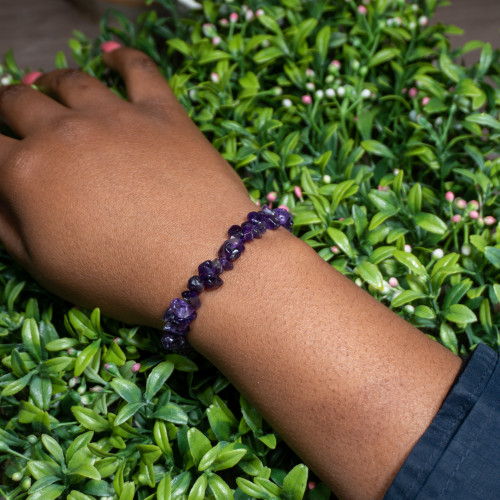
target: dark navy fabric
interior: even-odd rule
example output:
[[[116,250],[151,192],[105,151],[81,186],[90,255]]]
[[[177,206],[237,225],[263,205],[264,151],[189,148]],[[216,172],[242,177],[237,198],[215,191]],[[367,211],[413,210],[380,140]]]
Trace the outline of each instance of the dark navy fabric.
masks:
[[[386,494],[384,500],[418,499],[483,500],[500,499],[500,367],[498,354],[488,347],[480,343],[475,350],[458,380],[448,395],[439,411],[429,427],[410,453]]]

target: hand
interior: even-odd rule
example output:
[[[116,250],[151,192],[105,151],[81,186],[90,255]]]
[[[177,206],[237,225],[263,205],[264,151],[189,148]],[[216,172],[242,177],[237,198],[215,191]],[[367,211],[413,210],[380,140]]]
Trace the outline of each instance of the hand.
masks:
[[[162,313],[171,299],[179,295],[202,261],[215,256],[229,226],[242,220],[255,207],[238,175],[216,151],[189,118],[154,63],[143,53],[126,47],[103,55],[104,61],[124,77],[129,101],[120,99],[98,80],[78,70],[57,70],[39,77],[35,83],[44,93],[25,85],[14,85],[0,88],[0,117],[22,140],[0,136],[0,239],[10,253],[45,287],[69,300],[89,307],[98,306],[106,313],[119,319],[160,326]]]

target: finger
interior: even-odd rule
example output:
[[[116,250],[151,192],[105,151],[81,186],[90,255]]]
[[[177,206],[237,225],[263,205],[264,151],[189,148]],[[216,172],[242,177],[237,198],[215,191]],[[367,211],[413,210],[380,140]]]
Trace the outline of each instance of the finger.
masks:
[[[64,116],[68,112],[67,108],[40,92],[26,85],[19,84],[0,87],[0,121],[5,122],[19,137],[24,137],[33,131],[42,128],[46,123]]]
[[[43,75],[37,79],[36,84],[42,91],[72,109],[82,109],[95,108],[102,109],[103,106],[119,102],[121,100],[107,88],[102,82],[82,71],[74,69],[59,69]]]
[[[153,60],[143,53],[134,49],[128,48],[119,48],[103,54],[103,58],[106,64],[111,68],[119,72],[125,80],[129,100],[134,103],[147,104],[153,104],[164,103],[172,109],[179,110],[183,109],[177,100],[173,92]]]
[[[4,245],[7,251],[20,263],[26,266],[28,262],[28,254],[18,229],[18,225],[15,218],[5,205],[0,200],[0,243]]]

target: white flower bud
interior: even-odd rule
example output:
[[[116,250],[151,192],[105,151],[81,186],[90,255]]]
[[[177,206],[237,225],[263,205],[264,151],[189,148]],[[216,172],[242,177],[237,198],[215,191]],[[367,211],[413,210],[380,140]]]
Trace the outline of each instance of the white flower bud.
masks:
[[[315,92],[315,95],[317,99],[322,99],[324,96],[324,91],[320,89]]]
[[[327,184],[331,183],[331,177],[329,175],[325,174],[323,177],[323,182]]]
[[[367,99],[371,97],[371,91],[368,89],[363,89],[361,93],[361,96],[365,99]]]
[[[334,89],[333,88],[330,88],[326,89],[325,93],[328,98],[334,98],[336,94]]]
[[[288,108],[292,106],[293,104],[291,100],[287,98],[285,98],[284,100],[283,98],[282,105],[286,108]]]
[[[346,91],[345,87],[341,86],[339,86],[336,92],[339,98],[340,97],[344,97],[346,93]]]
[[[444,251],[440,248],[436,248],[432,253],[432,257],[437,260],[442,258],[444,255]]]

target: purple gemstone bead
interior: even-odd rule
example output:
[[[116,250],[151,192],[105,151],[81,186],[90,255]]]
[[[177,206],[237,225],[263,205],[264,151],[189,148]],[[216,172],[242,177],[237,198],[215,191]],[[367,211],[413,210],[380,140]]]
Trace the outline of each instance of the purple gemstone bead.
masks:
[[[204,289],[204,285],[199,276],[194,276],[189,279],[188,284],[187,286],[190,291],[195,291],[193,292],[201,293]]]
[[[212,263],[217,274],[220,275],[223,271],[224,269],[221,261],[217,258],[213,260]]]
[[[266,226],[261,213],[259,212],[250,212],[247,216],[248,221],[253,223],[261,229],[261,230],[263,234],[266,230]]]
[[[173,322],[167,321],[164,326],[163,329],[164,332],[173,334],[178,335],[186,335],[189,330],[189,323],[185,324],[180,324],[180,325]]]
[[[225,257],[222,257],[220,260],[224,270],[232,270],[234,267],[234,263]]]
[[[260,228],[260,227],[251,222],[244,222],[241,227],[244,235],[243,238],[244,242],[253,241],[254,238],[261,238],[263,233],[263,232]]]
[[[215,273],[214,275],[208,276],[205,278],[204,283],[206,288],[211,289],[215,289],[219,287],[223,284],[223,280],[218,276]]]
[[[230,239],[225,241],[218,251],[218,255],[221,259],[224,257],[231,261],[238,259],[245,249],[243,240],[239,238],[235,237],[231,237]]]
[[[199,274],[200,277],[203,282],[205,278],[205,277],[210,276],[217,275],[216,270],[212,262],[213,261],[207,260],[200,264],[198,268]]]
[[[287,229],[291,230],[293,226],[293,221],[291,216],[287,210],[278,208],[273,210],[275,215],[278,219],[280,223],[280,225]]]
[[[162,336],[161,341],[164,348],[168,350],[179,352],[185,352],[189,347],[186,337],[181,335],[175,335],[167,333]]]
[[[182,299],[176,298],[171,302],[170,307],[176,318],[183,320],[191,316],[194,312],[194,307],[189,304]]]
[[[182,294],[183,299],[194,308],[197,309],[199,308],[201,304],[198,293],[193,291],[183,291]]]
[[[242,238],[243,234],[243,233],[240,226],[238,225],[234,225],[229,228],[228,233],[229,238],[233,236],[236,236]]]
[[[163,320],[168,323],[171,323],[177,326],[186,328],[184,327],[188,326],[196,317],[196,312],[193,312],[191,315],[184,318],[180,318],[175,315],[171,308],[168,308],[163,317]]]

